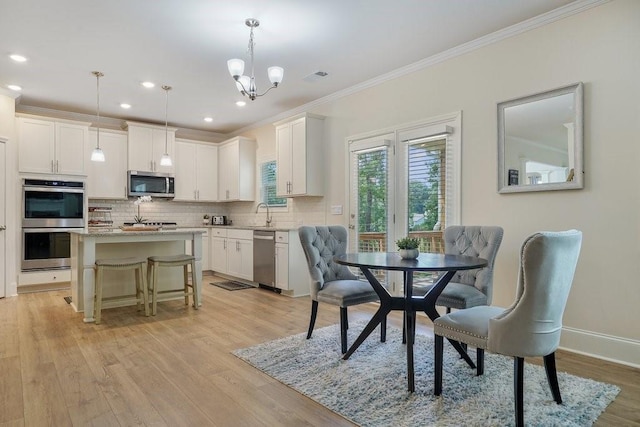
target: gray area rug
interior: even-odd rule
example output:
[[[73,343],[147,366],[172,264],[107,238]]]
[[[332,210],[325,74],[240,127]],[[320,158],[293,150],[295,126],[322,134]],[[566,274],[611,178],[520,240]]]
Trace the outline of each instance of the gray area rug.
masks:
[[[212,285],[219,287],[223,289],[232,291],[246,289],[250,288],[254,288],[255,287],[244,283],[243,283],[231,281],[227,281],[225,282],[211,282]]]
[[[314,330],[312,339],[306,341],[304,333],[234,351],[233,354],[274,378],[357,424],[364,426],[514,426],[513,384],[513,358],[485,353],[485,375],[478,377],[445,340],[443,383],[443,394],[439,397],[433,396],[433,338],[417,334],[415,343],[416,392],[412,394],[407,391],[405,346],[401,343],[401,330],[388,327],[386,343],[379,343],[379,330],[375,330],[347,362],[341,359],[339,339],[339,325]],[[616,386],[558,372],[563,403],[559,406],[553,401],[543,367],[526,363],[525,368],[525,422],[527,426],[590,426],[621,390]],[[351,322],[348,343],[352,343],[364,326],[363,322]],[[475,349],[471,349],[474,360]]]

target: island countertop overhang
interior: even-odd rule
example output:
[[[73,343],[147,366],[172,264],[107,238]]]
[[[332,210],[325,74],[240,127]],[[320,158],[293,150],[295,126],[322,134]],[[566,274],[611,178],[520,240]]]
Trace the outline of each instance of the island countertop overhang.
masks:
[[[72,234],[77,234],[81,236],[107,237],[112,236],[139,236],[162,235],[170,235],[190,233],[203,234],[207,231],[205,229],[188,228],[190,229],[152,230],[154,231],[124,231],[119,229],[109,230],[93,230],[89,231],[83,230],[68,231]]]

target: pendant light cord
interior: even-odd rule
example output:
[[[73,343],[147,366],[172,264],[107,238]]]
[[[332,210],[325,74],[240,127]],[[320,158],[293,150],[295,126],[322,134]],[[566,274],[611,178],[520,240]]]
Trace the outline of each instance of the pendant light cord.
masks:
[[[165,154],[168,154],[168,96],[169,92],[172,88],[169,86],[164,85],[161,87],[165,90],[166,94],[165,116]]]
[[[104,74],[98,71],[94,71],[93,73],[96,77],[97,99],[97,109],[96,107],[97,115],[97,147],[96,147],[99,151],[100,147],[100,86],[99,81],[100,79]]]

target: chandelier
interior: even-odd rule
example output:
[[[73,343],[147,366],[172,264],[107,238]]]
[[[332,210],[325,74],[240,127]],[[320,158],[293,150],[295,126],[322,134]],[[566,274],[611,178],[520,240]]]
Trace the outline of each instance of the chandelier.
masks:
[[[284,71],[282,67],[274,66],[267,68],[268,76],[272,86],[263,93],[259,94],[255,83],[254,70],[254,29],[260,25],[258,19],[249,18],[244,21],[250,29],[250,35],[248,47],[248,51],[251,62],[251,76],[243,75],[245,64],[243,60],[239,59],[232,59],[227,62],[229,72],[236,82],[237,88],[242,95],[254,100],[258,97],[264,95],[272,89],[277,87],[282,80]]]

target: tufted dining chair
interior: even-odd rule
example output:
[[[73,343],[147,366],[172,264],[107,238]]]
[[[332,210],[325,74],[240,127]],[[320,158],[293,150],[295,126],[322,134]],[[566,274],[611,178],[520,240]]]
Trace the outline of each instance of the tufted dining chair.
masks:
[[[347,307],[359,304],[378,301],[378,296],[370,284],[366,281],[359,280],[346,266],[338,264],[333,260],[335,256],[346,253],[348,233],[344,226],[301,226],[298,231],[300,240],[306,257],[311,278],[310,283],[310,296],[312,301],[311,314],[307,338],[311,338],[317,314],[319,302],[340,306],[341,346],[342,355],[347,352],[347,340],[348,318]],[[384,342],[386,338],[386,317],[381,324],[381,341]]]
[[[520,253],[520,267],[515,301],[508,309],[492,306],[478,306],[444,315],[434,321],[435,346],[434,357],[434,395],[440,395],[442,391],[443,337],[477,347],[477,375],[482,375],[484,368],[484,350],[514,358],[514,393],[516,426],[524,426],[523,408],[524,358],[542,356],[552,396],[558,404],[562,403],[557,377],[555,362],[555,353],[560,341],[562,318],[575,272],[582,240],[582,232],[575,230],[560,232],[540,232],[529,236],[523,244]]]
[[[461,271],[457,272],[437,299],[436,305],[446,307],[448,314],[452,308],[464,309],[480,305],[491,305],[494,267],[495,259],[503,237],[503,229],[498,226],[449,226],[444,230],[443,235],[445,254],[456,255],[464,255],[482,258],[488,261],[487,266],[480,269]],[[414,285],[414,295],[424,294],[430,289],[431,285],[426,286]]]

